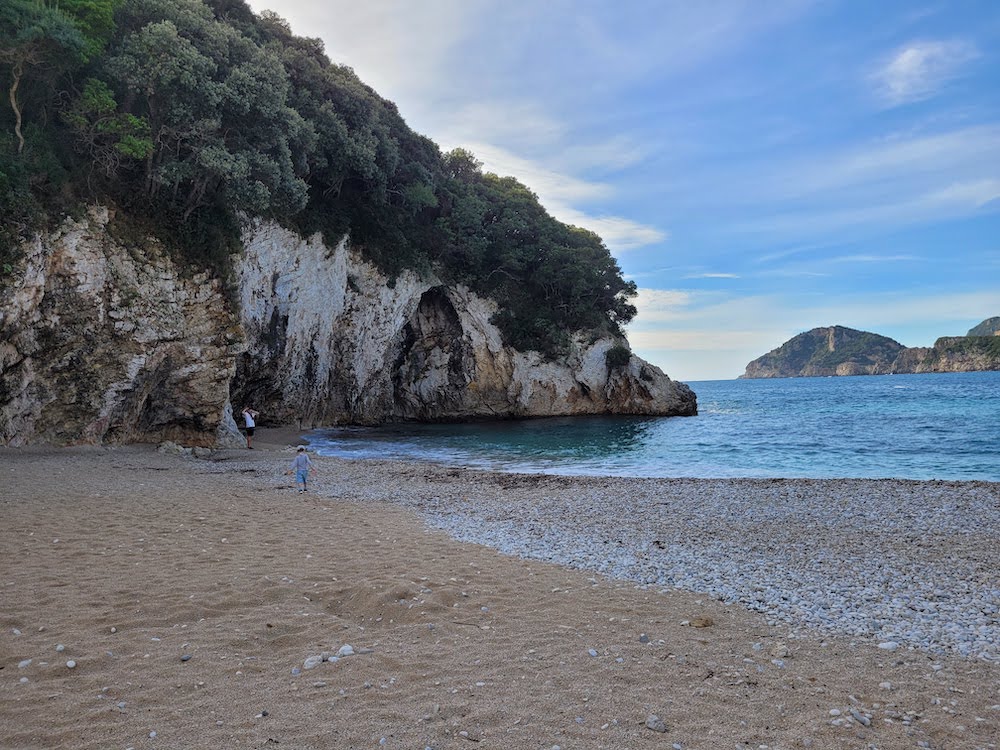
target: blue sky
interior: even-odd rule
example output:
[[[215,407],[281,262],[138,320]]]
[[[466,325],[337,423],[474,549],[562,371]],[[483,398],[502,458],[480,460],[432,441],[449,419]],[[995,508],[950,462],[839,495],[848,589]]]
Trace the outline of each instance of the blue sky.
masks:
[[[1000,315],[1000,3],[995,0],[902,1],[888,0],[680,0],[419,0],[250,0],[254,10],[271,9],[289,21],[295,34],[321,38],[332,61],[348,64],[383,96],[395,102],[409,125],[447,149],[462,145],[477,154],[489,171],[513,175],[529,186],[556,218],[597,231],[639,289],[638,314],[628,331],[633,350],[677,380],[690,381],[738,377],[749,361],[813,326],[842,325],[887,335],[908,346],[929,346],[941,335],[960,335],[987,317]]]

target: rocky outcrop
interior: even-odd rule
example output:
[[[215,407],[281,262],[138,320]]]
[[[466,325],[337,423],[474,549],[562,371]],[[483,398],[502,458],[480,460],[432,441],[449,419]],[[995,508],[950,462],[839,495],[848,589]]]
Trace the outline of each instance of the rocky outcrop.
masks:
[[[374,423],[398,420],[444,420],[608,413],[683,415],[696,413],[696,400],[691,390],[634,356],[622,368],[608,368],[605,355],[609,348],[622,342],[607,338],[590,341],[578,335],[569,354],[556,362],[546,362],[535,352],[518,352],[503,343],[500,332],[490,321],[497,307],[461,286],[445,286],[437,278],[405,273],[391,282],[344,242],[330,249],[317,238],[303,239],[273,224],[261,223],[247,230],[238,269],[241,321],[249,346],[240,357],[233,386],[234,402],[248,402],[280,421],[308,426],[339,423]]]
[[[235,370],[235,356],[243,347],[242,336],[218,280],[202,275],[183,277],[155,241],[127,248],[113,241],[107,231],[109,210],[96,207],[82,221],[67,220],[57,232],[38,238],[27,247],[23,268],[0,302],[0,444],[19,445],[36,441],[58,444],[174,440],[189,445],[210,445],[239,439],[229,408],[228,387]]]
[[[966,335],[970,337],[975,336],[1000,336],[1000,316],[996,316],[987,319],[970,329]]]
[[[891,339],[875,334],[837,326],[818,328],[796,336],[778,348],[749,363],[742,378],[758,378],[956,372],[1000,370],[1000,336],[960,336],[939,338],[932,347],[905,347]]]
[[[970,372],[1000,370],[1000,338],[996,335],[985,335],[981,336],[964,336],[942,337],[937,340],[932,348],[920,350],[926,352],[911,371],[916,373],[933,372]]]
[[[305,240],[272,224],[255,224],[245,234],[245,250],[235,261],[235,293],[207,274],[185,275],[156,241],[125,245],[111,238],[108,209],[93,208],[83,220],[67,220],[58,231],[39,237],[25,248],[26,257],[0,299],[0,444],[172,441],[189,446],[242,445],[230,403],[253,402],[265,423],[308,426],[412,419],[432,420],[604,413],[683,415],[696,413],[694,393],[635,356],[621,367],[609,368],[604,354],[621,340],[576,338],[571,353],[557,363],[505,346],[490,320],[496,307],[465,289],[407,273],[390,281],[342,242],[331,249],[316,238]]]

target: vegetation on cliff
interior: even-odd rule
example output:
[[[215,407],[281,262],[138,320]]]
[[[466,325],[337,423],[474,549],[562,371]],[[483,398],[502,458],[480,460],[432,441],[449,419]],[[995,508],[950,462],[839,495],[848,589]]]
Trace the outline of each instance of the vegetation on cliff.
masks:
[[[636,314],[629,300],[636,293],[597,234],[555,221],[528,188],[512,178],[483,173],[475,157],[462,149],[443,155],[435,143],[409,129],[394,104],[380,97],[347,67],[331,64],[319,40],[293,36],[286,22],[269,11],[257,16],[240,0],[7,0],[0,7],[0,73],[9,84],[0,116],[0,281],[16,269],[18,244],[45,223],[92,201],[110,201],[142,231],[152,231],[177,250],[188,264],[225,273],[226,259],[237,244],[240,216],[267,217],[307,234],[319,230],[332,243],[349,230],[353,243],[391,276],[404,269],[432,271],[497,300],[501,310],[496,321],[511,345],[554,353],[564,348],[571,330],[590,329],[615,333]]]
[[[822,376],[841,374],[857,374],[860,368],[886,371],[904,347],[894,340],[872,333],[860,331],[840,326],[817,328],[794,337],[780,347],[749,363],[744,377],[777,377]]]
[[[986,319],[968,331],[967,336],[994,336],[1000,334],[1000,316]]]
[[[889,338],[876,334],[838,326],[819,328],[797,335],[779,347],[749,363],[742,378],[759,378],[940,372],[956,372],[1000,370],[1000,335],[975,335],[974,331],[989,329],[991,321],[1000,322],[1000,318],[991,318],[973,328],[968,336],[941,337],[930,347],[906,347]]]

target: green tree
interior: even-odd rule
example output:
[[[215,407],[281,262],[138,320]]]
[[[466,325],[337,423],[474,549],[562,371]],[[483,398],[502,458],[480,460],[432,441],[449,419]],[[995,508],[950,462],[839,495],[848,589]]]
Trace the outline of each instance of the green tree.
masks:
[[[153,145],[148,122],[143,118],[118,110],[118,104],[109,86],[101,80],[91,78],[86,80],[83,91],[63,114],[64,120],[72,127],[78,149],[89,156],[108,178],[117,175],[123,161],[143,161],[152,153]]]
[[[214,18],[209,8],[196,0],[129,0],[123,7],[120,19],[124,32],[115,53],[105,64],[110,78],[126,91],[131,113],[148,120],[155,146],[146,159],[144,193],[150,200],[169,203],[181,210],[184,221],[195,211],[223,198],[232,209],[256,215],[298,212],[307,202],[307,185],[297,172],[294,152],[307,150],[312,134],[302,117],[287,104],[289,88],[287,74],[279,58]]]
[[[25,141],[23,134],[23,108],[19,100],[19,90],[27,75],[34,73],[40,77],[54,78],[62,71],[80,63],[85,59],[86,40],[70,17],[56,9],[36,0],[5,0],[0,6],[0,62],[9,69],[10,81],[8,100],[14,115],[14,132],[18,143],[17,153],[23,152]]]

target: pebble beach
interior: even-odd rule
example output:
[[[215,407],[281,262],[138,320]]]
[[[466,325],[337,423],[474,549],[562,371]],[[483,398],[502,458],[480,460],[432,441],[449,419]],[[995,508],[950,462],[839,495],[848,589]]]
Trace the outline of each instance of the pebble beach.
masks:
[[[984,482],[922,482],[887,480],[633,479],[502,474],[414,464],[314,458],[319,470],[309,492],[301,496],[285,472],[298,435],[261,429],[255,451],[222,451],[200,458],[162,454],[151,447],[0,450],[0,627],[0,747],[151,748],[217,747],[370,748],[753,748],[996,748],[1000,738],[1000,565],[1000,484]]]

